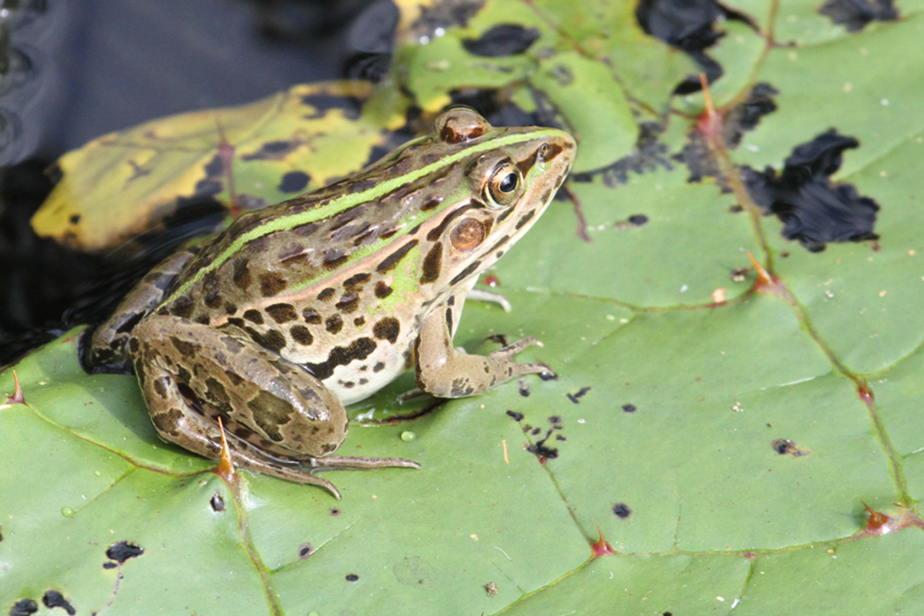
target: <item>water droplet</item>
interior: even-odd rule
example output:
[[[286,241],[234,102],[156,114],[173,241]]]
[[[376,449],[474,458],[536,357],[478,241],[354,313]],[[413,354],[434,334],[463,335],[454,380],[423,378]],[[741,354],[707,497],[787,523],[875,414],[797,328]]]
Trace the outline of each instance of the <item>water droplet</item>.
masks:
[[[75,515],[76,511],[69,507],[66,506],[61,509],[62,516],[63,515],[66,517],[71,517]]]
[[[408,442],[412,441],[416,439],[416,434],[411,431],[405,431],[401,433],[400,437],[403,441]]]

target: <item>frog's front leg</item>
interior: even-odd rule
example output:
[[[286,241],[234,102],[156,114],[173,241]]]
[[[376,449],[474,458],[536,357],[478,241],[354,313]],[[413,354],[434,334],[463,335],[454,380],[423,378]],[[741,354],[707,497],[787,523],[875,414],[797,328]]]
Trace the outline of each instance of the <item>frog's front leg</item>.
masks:
[[[520,351],[539,342],[532,336],[517,341],[485,356],[466,354],[464,350],[453,347],[452,336],[461,310],[451,297],[449,302],[435,309],[426,319],[420,329],[415,348],[417,385],[419,389],[440,398],[456,398],[476,395],[524,374],[535,373],[554,375],[551,369],[542,364],[520,364],[513,359]]]
[[[339,456],[325,457],[339,447],[347,433],[348,421],[343,404],[320,381],[300,366],[262,348],[235,327],[217,329],[174,316],[149,316],[134,328],[130,344],[135,369],[154,425],[160,437],[208,458],[219,459],[221,451],[218,417],[222,419],[234,463],[239,467],[295,482],[322,486],[339,498],[339,493],[331,483],[311,474],[317,470],[331,468],[419,467],[418,463],[398,458],[354,458]]]
[[[154,267],[128,295],[122,300],[109,319],[99,325],[81,341],[86,348],[82,349],[81,356],[87,370],[92,373],[109,373],[130,374],[132,369],[131,360],[127,346],[132,327],[161,301],[167,288],[177,275],[196,253],[188,250],[183,250],[169,257]]]

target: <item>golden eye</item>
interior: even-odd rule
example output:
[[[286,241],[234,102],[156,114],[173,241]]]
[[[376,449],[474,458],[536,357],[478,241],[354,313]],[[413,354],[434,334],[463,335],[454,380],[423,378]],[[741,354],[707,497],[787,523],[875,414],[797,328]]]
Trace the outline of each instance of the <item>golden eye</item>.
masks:
[[[482,243],[486,235],[485,225],[477,220],[470,218],[465,218],[457,225],[452,230],[450,234],[450,240],[454,248],[461,251],[468,251],[473,249]]]
[[[518,167],[510,161],[504,161],[496,166],[492,172],[486,186],[486,199],[489,205],[500,207],[507,206],[514,202],[521,192],[522,184],[522,177]]]

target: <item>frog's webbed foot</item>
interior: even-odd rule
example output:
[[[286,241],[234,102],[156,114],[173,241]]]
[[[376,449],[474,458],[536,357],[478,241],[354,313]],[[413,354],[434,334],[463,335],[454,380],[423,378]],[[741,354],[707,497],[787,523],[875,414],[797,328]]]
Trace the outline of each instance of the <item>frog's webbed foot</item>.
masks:
[[[460,398],[479,394],[505,382],[525,374],[538,373],[545,379],[554,378],[554,372],[543,363],[522,364],[515,361],[514,357],[529,346],[541,344],[533,337],[524,338],[486,355],[469,355],[462,349],[454,348],[452,342],[452,326],[453,314],[451,309],[443,310],[437,309],[426,319],[421,327],[415,348],[417,384],[419,388],[439,398]]]

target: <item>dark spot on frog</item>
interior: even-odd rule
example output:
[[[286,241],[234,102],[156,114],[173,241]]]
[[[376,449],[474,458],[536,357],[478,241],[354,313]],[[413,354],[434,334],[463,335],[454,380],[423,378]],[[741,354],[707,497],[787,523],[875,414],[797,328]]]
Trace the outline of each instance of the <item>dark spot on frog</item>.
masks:
[[[260,325],[264,324],[264,320],[263,315],[260,311],[253,309],[249,309],[243,313],[243,318],[255,324]]]
[[[376,269],[379,272],[386,272],[394,269],[401,260],[418,244],[418,240],[414,239],[406,243],[380,262]],[[386,234],[383,232],[382,237],[384,238]]]
[[[359,576],[355,574],[347,574],[345,577],[346,581],[353,582],[357,581],[359,580]]]
[[[356,310],[359,304],[359,296],[355,293],[351,293],[349,294],[343,295],[335,306],[341,313],[348,314]]]
[[[194,306],[193,302],[189,296],[183,295],[175,300],[170,308],[170,313],[176,316],[187,318],[191,315]]]
[[[277,189],[281,192],[287,193],[300,192],[306,188],[311,179],[309,174],[299,171],[294,171],[286,173],[283,177]]]
[[[513,419],[518,422],[523,420],[525,416],[521,413],[510,410],[506,410],[506,414]]]
[[[637,407],[635,405],[631,404],[626,404],[621,407],[624,412],[629,413],[633,413],[637,411]]]
[[[360,286],[366,283],[370,280],[371,274],[361,273],[353,276],[344,281],[343,285],[345,289],[352,290],[353,286],[354,287]]]
[[[249,261],[245,259],[238,259],[235,263],[232,278],[235,285],[242,291],[247,291],[252,281],[249,269]]]
[[[420,280],[421,285],[435,282],[439,276],[441,269],[442,243],[436,242],[428,252],[423,262],[422,269],[422,273]]]
[[[429,211],[435,208],[441,204],[444,198],[441,197],[435,197],[428,200],[419,207],[420,211]]]
[[[580,399],[590,391],[592,387],[581,387],[575,394],[568,393],[567,396],[568,399],[575,404],[579,404]]]
[[[229,302],[224,302],[224,309],[227,315],[232,315],[236,313],[238,309],[237,306]]]
[[[39,610],[37,603],[31,599],[21,599],[16,601],[10,609],[8,613],[9,616],[30,616]],[[112,566],[115,566],[113,562]]]
[[[296,325],[290,328],[290,333],[295,342],[304,346],[310,346],[313,342],[313,337],[309,329],[302,325]]]
[[[272,297],[279,294],[287,288],[287,282],[281,275],[274,273],[267,273],[260,276],[260,289],[263,297]]]
[[[311,324],[320,324],[322,321],[322,317],[315,309],[308,308],[303,311],[302,316],[306,323]]]
[[[132,354],[136,354],[140,347],[140,343],[136,338],[132,337],[129,342],[129,347]]]
[[[254,342],[263,347],[274,352],[278,352],[286,346],[287,342],[285,337],[280,331],[271,329],[264,333],[261,333],[249,327],[244,329],[251,337]]]
[[[74,608],[64,597],[61,593],[55,590],[47,590],[42,597],[42,602],[48,609],[57,608],[62,608],[69,616],[73,616],[77,613]]]
[[[256,426],[260,428],[268,439],[277,443],[285,439],[278,428],[290,422],[295,414],[295,410],[289,402],[275,396],[267,391],[260,391],[256,396],[247,402],[247,406],[251,411]]]
[[[377,362],[374,366],[373,368],[373,372],[377,373],[382,371],[385,367],[385,364],[381,362]]]
[[[389,285],[382,281],[376,283],[374,291],[376,297],[380,299],[386,298],[392,294],[393,290]]]
[[[306,559],[312,554],[313,550],[311,543],[304,543],[298,547],[298,555],[300,559]]]
[[[320,292],[316,298],[320,301],[325,301],[333,297],[336,292],[335,288],[326,288]]]
[[[230,399],[224,387],[224,385],[213,377],[208,377],[205,382],[207,389],[207,396],[211,402],[222,404],[226,404],[230,402]]]
[[[338,334],[342,330],[343,326],[343,319],[338,315],[334,315],[327,319],[325,323],[325,327],[328,332],[332,334]]]
[[[349,389],[353,388],[356,384],[352,381],[349,381],[345,382],[341,382],[341,384],[344,388]]]
[[[188,359],[195,357],[199,349],[199,345],[175,338],[171,338],[171,343],[174,347],[183,357]]]
[[[225,510],[226,506],[223,498],[220,493],[215,493],[210,500],[210,506],[213,511],[217,513]]]
[[[156,394],[162,398],[166,398],[168,391],[168,384],[169,380],[167,377],[163,377],[153,380],[152,386]]]
[[[376,350],[377,346],[375,341],[366,337],[355,339],[348,347],[334,347],[330,352],[327,361],[317,364],[305,364],[306,368],[319,379],[323,380],[331,376],[335,368],[342,365],[347,365],[353,361],[365,359]]]
[[[127,560],[141,556],[144,552],[144,548],[134,543],[126,541],[119,541],[109,546],[106,551],[106,557],[119,564],[124,564]]]
[[[515,227],[518,231],[520,229],[532,219],[537,210],[533,209],[524,214],[516,223]]]
[[[222,299],[218,290],[207,293],[204,302],[208,308],[218,308],[222,303]]]
[[[226,370],[225,374],[229,381],[232,385],[237,386],[244,382],[243,378],[234,372],[230,370]]]
[[[280,324],[292,321],[297,320],[298,315],[293,305],[280,303],[271,305],[266,308],[266,311],[274,321]]]
[[[450,285],[453,286],[465,279],[478,270],[481,265],[481,260],[476,260],[467,266],[463,271],[458,274],[450,281]]]
[[[355,320],[353,321],[355,326],[360,327],[365,324],[365,316],[361,316],[353,319]]]
[[[323,266],[328,269],[335,269],[344,263],[349,257],[349,255],[344,253],[341,249],[328,249],[323,256]]]
[[[400,324],[397,318],[393,317],[386,317],[377,322],[373,328],[373,333],[376,338],[382,340],[387,340],[393,344],[395,344],[400,333]]]

